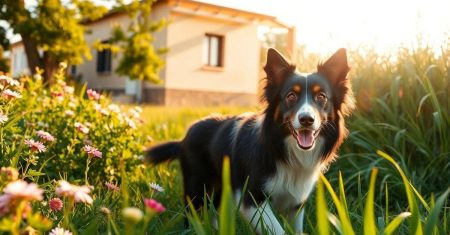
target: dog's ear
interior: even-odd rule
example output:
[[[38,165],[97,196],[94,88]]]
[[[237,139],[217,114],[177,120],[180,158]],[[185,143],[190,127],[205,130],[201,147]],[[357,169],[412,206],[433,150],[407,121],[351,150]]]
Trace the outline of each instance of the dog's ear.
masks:
[[[348,73],[350,69],[347,62],[347,54],[345,49],[341,48],[330,57],[325,63],[321,64],[319,64],[317,68],[319,73],[323,75],[335,84],[346,80],[347,76]]]
[[[277,85],[281,84],[284,79],[285,76],[287,71],[295,69],[295,67],[285,58],[275,49],[271,48],[268,50],[267,57],[267,61],[265,67],[264,65],[264,69],[267,75],[267,79]]]

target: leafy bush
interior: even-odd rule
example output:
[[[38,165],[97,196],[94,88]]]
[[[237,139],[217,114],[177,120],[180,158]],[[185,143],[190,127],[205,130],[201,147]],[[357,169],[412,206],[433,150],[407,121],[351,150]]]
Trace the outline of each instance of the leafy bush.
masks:
[[[139,108],[130,108],[126,113],[118,106],[111,103],[109,99],[89,89],[85,94],[85,87],[80,87],[76,93],[74,87],[68,85],[64,80],[64,67],[55,75],[56,83],[46,89],[38,75],[34,78],[26,77],[22,78],[23,83],[17,86],[18,91],[22,93],[20,98],[12,98],[2,97],[1,112],[8,117],[8,121],[0,126],[1,144],[1,165],[9,165],[13,167],[22,166],[22,174],[32,178],[36,177],[36,181],[40,178],[42,182],[52,179],[64,178],[72,181],[84,179],[88,176],[91,181],[118,181],[122,164],[126,171],[130,171],[142,161],[138,158],[142,151],[142,146],[146,141],[137,129],[141,121]],[[42,144],[42,149],[36,151],[28,145],[30,140]],[[101,156],[95,156],[88,153],[89,146],[99,151]]]

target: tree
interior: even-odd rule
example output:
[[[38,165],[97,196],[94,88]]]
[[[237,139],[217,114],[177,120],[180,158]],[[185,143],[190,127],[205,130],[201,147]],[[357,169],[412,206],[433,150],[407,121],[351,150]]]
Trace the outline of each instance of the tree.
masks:
[[[0,75],[2,71],[3,72],[8,72],[9,70],[9,64],[7,59],[6,58],[5,59],[3,54],[5,50],[7,50],[9,47],[9,41],[6,36],[6,31],[4,28],[0,27]]]
[[[48,0],[38,1],[35,6],[25,5],[25,0],[0,0],[0,20],[6,21],[10,26],[13,32],[20,35],[24,46],[30,71],[34,73],[36,67],[44,68],[44,79],[49,81],[56,70],[59,62],[64,61],[70,64],[78,64],[82,62],[84,58],[91,59],[89,48],[84,39],[84,26],[81,24],[83,20],[90,19],[95,19],[100,17],[108,11],[105,7],[95,5],[92,1],[76,0],[68,0],[63,2],[59,0]]]
[[[96,0],[41,0],[31,6],[25,4],[25,0],[0,0],[0,20],[6,21],[13,32],[20,35],[24,46],[30,71],[34,74],[36,66],[44,69],[44,79],[50,83],[53,74],[58,67],[59,62],[64,61],[70,64],[80,64],[86,59],[91,59],[89,47],[84,39],[85,29],[83,23],[98,19],[108,12],[107,7],[95,5]],[[129,33],[115,29],[113,39],[115,46],[123,51],[123,56],[117,72],[138,79],[158,81],[158,71],[164,65],[152,45],[152,32],[164,26],[164,22],[152,23],[150,17],[151,7],[154,0],[133,1],[129,4],[125,4],[120,0],[114,2],[119,6],[117,10],[126,10],[130,15],[133,23],[128,29]]]
[[[165,27],[167,22],[164,18],[156,22],[151,21],[151,16],[152,4],[156,1],[152,0],[134,0],[130,3],[126,4],[122,4],[115,10],[127,12],[130,19],[130,23],[125,32],[119,25],[115,27],[112,32],[112,37],[110,41],[106,43],[97,42],[96,47],[98,50],[109,49],[116,53],[121,52],[121,59],[116,70],[118,74],[127,76],[131,79],[136,79],[150,81],[154,83],[160,83],[159,72],[165,63],[160,59],[160,55],[166,52],[165,48],[155,49],[152,44],[154,40],[153,33]]]

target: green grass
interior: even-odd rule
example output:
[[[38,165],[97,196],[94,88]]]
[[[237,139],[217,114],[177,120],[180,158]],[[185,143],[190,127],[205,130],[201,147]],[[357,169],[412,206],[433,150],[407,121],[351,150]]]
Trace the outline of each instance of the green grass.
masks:
[[[421,48],[414,50],[401,50],[394,62],[389,58],[373,54],[367,58],[351,52],[353,85],[358,105],[358,109],[348,122],[350,134],[340,152],[340,157],[331,166],[319,186],[318,195],[312,195],[306,206],[306,232],[314,234],[342,233],[349,234],[448,234],[450,221],[448,217],[450,210],[448,206],[448,190],[450,186],[450,108],[449,84],[450,72],[448,60],[450,53],[444,49],[441,56],[435,56],[430,48]],[[147,131],[155,134],[154,139],[158,141],[181,138],[190,123],[212,112],[234,114],[249,110],[238,108],[164,108],[146,107],[143,115],[149,124]],[[248,231],[239,227],[246,222],[238,219],[237,231]],[[208,224],[200,214],[199,224]],[[171,168],[175,175],[179,168]],[[323,193],[323,185],[329,194]],[[338,188],[339,194],[333,193]]]
[[[76,98],[68,94],[62,103],[57,100],[48,91],[36,86],[37,82],[29,82],[22,88],[24,99],[17,101],[10,101],[0,97],[2,104],[0,111],[10,117],[0,128],[0,164],[17,168],[19,177],[38,184],[45,192],[43,201],[32,203],[33,214],[21,222],[12,212],[0,218],[0,231],[9,230],[19,234],[30,225],[41,231],[48,231],[50,227],[63,226],[76,234],[144,234],[254,234],[252,227],[239,215],[239,206],[233,200],[229,183],[229,170],[225,161],[221,208],[211,207],[211,200],[205,200],[203,210],[194,211],[191,205],[184,205],[181,171],[178,161],[154,166],[140,164],[143,147],[169,140],[181,139],[190,125],[197,120],[213,113],[234,114],[251,111],[260,111],[261,108],[219,107],[200,108],[188,107],[175,108],[144,106],[141,118],[144,124],[138,126],[138,130],[132,130],[116,116],[101,116],[95,105],[97,101],[85,99],[84,87],[79,90]],[[450,234],[449,202],[450,186],[450,48],[443,47],[441,55],[435,55],[431,49],[426,47],[413,50],[405,49],[389,57],[368,51],[363,55],[357,52],[349,52],[352,68],[351,77],[358,108],[347,122],[351,133],[339,151],[340,156],[320,178],[316,191],[311,194],[305,206],[305,233],[313,234]],[[92,206],[78,204],[65,213],[50,211],[47,201],[55,196],[56,181],[63,178],[79,185],[87,182],[94,186]],[[44,153],[34,153],[23,143],[26,138],[37,138],[35,132],[42,128],[57,136],[58,143],[46,143],[49,149]],[[85,181],[86,155],[81,149],[83,145],[90,142],[101,149],[105,154],[104,158],[95,160]],[[144,208],[144,198],[152,198],[162,202],[167,209],[164,213],[156,215]],[[122,215],[122,208],[135,207],[144,212],[144,219],[131,223]],[[75,132],[73,125],[76,120],[93,124],[89,136]],[[116,183],[121,187],[119,192],[108,191],[104,185],[108,180]],[[156,182],[164,188],[165,192],[156,192],[150,188],[149,182]],[[67,109],[74,109],[76,115],[70,119],[62,114]],[[279,218],[289,235],[293,231],[280,214]],[[0,174],[0,190],[9,182]],[[103,99],[99,102],[103,108],[108,108],[109,100]],[[62,89],[62,84],[49,88],[57,91]],[[213,218],[217,218],[218,228],[212,225]],[[186,218],[190,225],[188,229],[183,226]],[[40,126],[39,122],[48,122],[46,127]],[[76,104],[72,106],[68,100],[75,100]],[[123,113],[127,112],[131,107],[124,107]],[[269,227],[263,234],[269,234]],[[207,195],[213,198],[220,195]]]

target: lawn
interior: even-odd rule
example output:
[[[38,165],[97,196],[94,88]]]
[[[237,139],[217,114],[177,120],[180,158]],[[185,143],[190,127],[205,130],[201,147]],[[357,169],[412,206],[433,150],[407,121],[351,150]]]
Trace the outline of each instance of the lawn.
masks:
[[[18,84],[5,76],[1,76],[0,143],[0,230],[2,234],[24,234],[43,233],[60,229],[70,230],[74,234],[231,234],[253,234],[251,227],[241,218],[229,196],[231,192],[224,190],[221,208],[206,207],[201,211],[194,211],[183,205],[180,169],[177,161],[154,166],[142,165],[143,148],[162,141],[182,138],[188,126],[196,120],[212,113],[235,114],[250,111],[259,111],[261,107],[247,108],[237,107],[183,108],[119,106],[111,103],[109,98],[65,79],[62,67],[53,86],[44,87],[39,77],[23,77]],[[351,54],[353,88],[358,102],[358,109],[348,121],[350,135],[340,150],[339,157],[322,177],[306,205],[305,231],[309,234],[450,234],[450,223],[448,202],[450,170],[450,144],[449,51],[444,49],[441,56],[436,56],[429,48],[401,50],[394,60],[376,55],[363,57],[356,53]],[[219,219],[219,229],[214,228],[209,221],[216,215]],[[223,183],[228,184],[228,177],[225,173]],[[186,217],[190,228],[183,227]],[[291,231],[286,223],[285,230]]]

